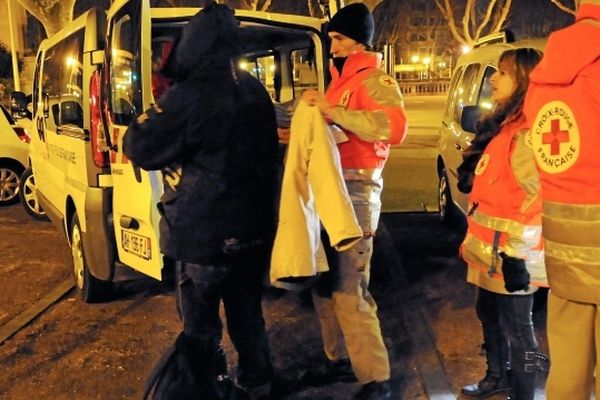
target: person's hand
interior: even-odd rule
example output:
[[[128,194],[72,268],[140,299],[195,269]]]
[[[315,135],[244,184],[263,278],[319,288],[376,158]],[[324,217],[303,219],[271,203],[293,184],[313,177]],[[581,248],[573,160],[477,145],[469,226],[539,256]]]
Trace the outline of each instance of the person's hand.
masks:
[[[279,140],[279,143],[284,144],[288,144],[290,139],[290,134],[291,130],[288,128],[277,128],[277,132]]]
[[[300,99],[305,102],[310,106],[317,106],[323,114],[327,115],[331,108],[324,95],[320,92],[315,90],[311,89],[304,91]]]
[[[145,112],[137,116],[136,120],[137,124],[141,125],[142,124],[146,122],[148,120],[149,116],[147,112]],[[161,113],[164,111],[156,104],[152,104],[152,106],[155,112],[157,113]]]
[[[523,259],[509,256],[502,252],[500,254],[502,261],[502,272],[504,277],[505,287],[507,291],[511,293],[522,290],[529,290],[530,276],[527,270],[525,262]]]

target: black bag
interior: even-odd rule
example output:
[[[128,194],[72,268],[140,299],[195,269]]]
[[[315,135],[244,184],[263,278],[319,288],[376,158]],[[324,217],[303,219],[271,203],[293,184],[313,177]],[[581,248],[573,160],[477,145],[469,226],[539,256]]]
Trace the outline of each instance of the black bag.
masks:
[[[160,359],[154,368],[147,382],[142,399],[147,400],[184,400],[188,399],[199,400],[236,400],[236,387],[226,374],[226,367],[223,355],[216,351],[211,354],[202,354],[186,336],[182,331],[178,336],[175,342]]]

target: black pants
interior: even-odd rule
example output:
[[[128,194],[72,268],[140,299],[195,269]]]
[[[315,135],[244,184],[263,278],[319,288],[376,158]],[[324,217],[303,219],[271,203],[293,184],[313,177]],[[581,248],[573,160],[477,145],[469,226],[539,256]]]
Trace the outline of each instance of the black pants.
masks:
[[[539,347],[534,332],[532,318],[533,295],[507,295],[495,293],[479,288],[476,309],[478,317],[482,324],[484,340],[486,348],[488,365],[488,372],[493,376],[499,377],[504,374],[507,360],[510,360],[511,372],[511,392],[514,399],[521,400],[533,399],[535,378],[536,361],[534,355]]]
[[[238,353],[237,383],[248,392],[251,398],[269,392],[273,376],[273,372],[261,305],[263,276],[267,267],[268,251],[260,249],[233,256],[225,256],[205,264],[199,264],[176,262],[178,287],[177,296],[185,333],[202,352],[221,352],[222,324],[219,314],[220,301],[224,304],[228,333]]]

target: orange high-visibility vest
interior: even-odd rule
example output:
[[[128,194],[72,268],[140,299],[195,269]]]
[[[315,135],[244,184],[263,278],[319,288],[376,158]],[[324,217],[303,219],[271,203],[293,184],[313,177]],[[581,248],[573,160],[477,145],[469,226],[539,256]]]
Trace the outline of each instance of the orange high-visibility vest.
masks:
[[[399,143],[405,138],[407,130],[407,122],[403,106],[402,97],[397,82],[391,77],[379,69],[381,62],[381,54],[360,51],[350,55],[347,59],[340,75],[335,67],[331,68],[332,81],[327,89],[326,98],[330,104],[352,112],[334,113],[333,122],[339,125],[349,140],[338,144],[343,169],[383,168],[389,155],[390,145]],[[365,130],[380,136],[382,140],[372,141],[367,141],[360,138],[360,130]],[[355,127],[354,131],[349,127]]]
[[[543,231],[545,240],[546,262],[551,289],[561,298],[600,304],[600,84],[600,4],[582,3],[574,25],[554,33],[550,36],[543,59],[530,75],[531,82],[525,102],[525,113],[530,124],[532,146],[540,172],[543,198]]]
[[[471,268],[476,268],[494,278],[502,279],[500,251],[512,256],[525,259],[532,283],[537,286],[546,286],[546,281],[541,244],[541,202],[535,162],[526,143],[526,127],[523,115],[503,126],[500,133],[490,141],[476,167],[472,191],[469,198],[468,230],[461,248],[463,258]]]

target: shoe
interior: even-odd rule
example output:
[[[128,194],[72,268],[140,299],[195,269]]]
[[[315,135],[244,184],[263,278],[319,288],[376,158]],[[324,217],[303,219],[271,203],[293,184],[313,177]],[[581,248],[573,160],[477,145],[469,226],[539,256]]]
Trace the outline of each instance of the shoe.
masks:
[[[311,386],[318,386],[338,382],[348,383],[358,381],[352,369],[350,359],[343,359],[336,362],[328,361],[316,369],[306,371],[300,374],[298,381]]]
[[[366,384],[362,386],[361,390],[353,397],[353,400],[387,400],[391,399],[391,390],[390,386],[389,381],[383,381],[379,382],[371,382]]]
[[[349,359],[344,359],[334,362],[329,362],[328,371],[332,379],[339,382],[343,382],[347,383],[352,382],[356,382],[357,379],[352,369],[351,363]]]
[[[493,377],[487,374],[480,382],[473,384],[463,386],[461,390],[462,394],[473,397],[484,398],[490,397],[492,395],[501,392],[510,390],[510,386],[508,384],[505,379],[497,378]]]

